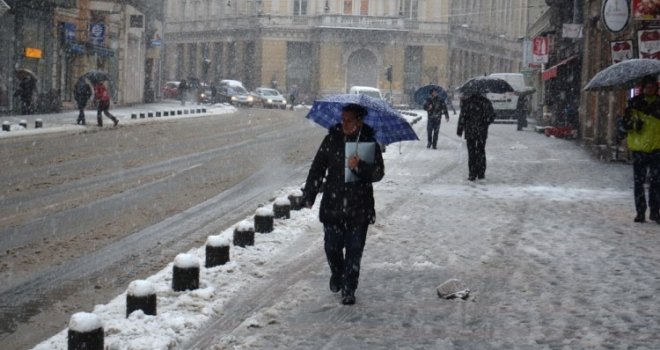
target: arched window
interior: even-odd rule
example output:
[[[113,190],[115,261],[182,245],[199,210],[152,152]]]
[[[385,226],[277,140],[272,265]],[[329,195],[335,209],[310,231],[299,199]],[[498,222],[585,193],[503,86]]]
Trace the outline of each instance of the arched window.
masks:
[[[369,0],[360,0],[360,14],[361,16],[365,16],[369,15]]]
[[[352,15],[353,13],[353,1],[351,0],[344,0],[344,6],[343,13],[346,15]]]

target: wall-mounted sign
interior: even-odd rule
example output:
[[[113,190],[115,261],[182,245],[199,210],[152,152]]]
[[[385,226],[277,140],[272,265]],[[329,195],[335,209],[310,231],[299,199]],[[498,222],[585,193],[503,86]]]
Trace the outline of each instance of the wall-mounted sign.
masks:
[[[583,25],[581,24],[563,24],[562,31],[562,37],[565,38],[577,39],[583,37]]]
[[[651,29],[649,30],[639,30],[637,33],[639,53],[639,58],[660,59],[660,29]]]
[[[71,42],[75,42],[76,40],[76,24],[72,23],[70,23],[64,22],[66,23],[62,23],[63,39],[65,43]]]
[[[548,63],[549,51],[549,42],[547,37],[543,36],[539,36],[534,38],[532,42],[532,63]]]
[[[140,15],[131,15],[130,18],[130,28],[144,28],[144,16]]]
[[[657,1],[641,0],[632,0],[632,9],[634,18],[640,20],[649,20],[660,19],[660,5]]]
[[[90,25],[90,43],[94,45],[100,46],[104,46],[105,30],[106,30],[105,23],[101,22],[97,22]]]
[[[633,40],[623,40],[621,41],[611,41],[610,44],[612,64],[618,63],[627,60],[634,58],[633,47]]]
[[[630,6],[627,0],[603,0],[601,11],[601,16],[604,25],[607,30],[614,33],[621,32],[626,27],[630,20],[631,14]]]
[[[43,58],[43,52],[41,49],[35,48],[25,48],[25,57],[30,58],[34,58],[39,59]]]

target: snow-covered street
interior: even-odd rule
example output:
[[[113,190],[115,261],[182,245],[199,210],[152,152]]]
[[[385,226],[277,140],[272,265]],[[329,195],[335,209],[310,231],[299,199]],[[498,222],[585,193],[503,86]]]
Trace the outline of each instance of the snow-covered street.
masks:
[[[467,182],[467,153],[464,142],[456,136],[457,114],[447,123],[443,121],[437,150],[426,149],[426,119],[413,126],[422,141],[389,145],[385,154],[385,179],[374,185],[378,220],[369,230],[355,306],[344,306],[328,288],[330,273],[324,257],[322,227],[317,218],[319,199],[315,207],[292,213],[291,220],[277,220],[274,233],[257,234],[254,248],[232,247],[230,264],[200,271],[200,289],[186,292],[172,292],[172,263],[148,279],[157,286],[158,316],[148,316],[138,311],[125,319],[125,293],[91,311],[103,320],[106,349],[656,349],[660,348],[660,305],[655,294],[660,290],[660,259],[654,248],[659,242],[660,225],[633,223],[632,172],[630,164],[598,162],[574,142],[547,137],[529,130],[518,132],[515,125],[491,125],[488,139],[486,180]],[[467,300],[439,299],[435,288],[452,277],[464,282],[472,293]],[[66,328],[34,349],[67,349]],[[290,182],[272,197],[286,195],[301,185]],[[191,251],[204,265],[204,246]],[[231,237],[234,226],[216,234]]]

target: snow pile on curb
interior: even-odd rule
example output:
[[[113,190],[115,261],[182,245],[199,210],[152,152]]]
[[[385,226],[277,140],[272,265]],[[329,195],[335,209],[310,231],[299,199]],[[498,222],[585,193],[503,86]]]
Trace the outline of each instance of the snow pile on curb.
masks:
[[[140,310],[134,312],[126,319],[126,291],[105,305],[94,306],[93,314],[98,316],[104,327],[106,350],[135,349],[167,350],[183,344],[199,331],[208,320],[223,312],[227,302],[267,276],[269,270],[264,268],[271,258],[287,247],[286,243],[294,240],[308,229],[310,223],[318,221],[317,208],[291,212],[291,218],[287,220],[276,220],[273,231],[267,235],[257,234],[255,246],[245,247],[232,247],[232,260],[226,264],[211,268],[200,267],[200,288],[194,291],[176,292],[171,289],[173,262],[145,280],[153,284],[158,298],[158,315],[154,316],[146,315]],[[33,350],[67,350],[67,328],[34,347]],[[215,236],[212,240],[231,242],[235,225]],[[205,261],[205,245],[187,252],[197,261]],[[288,189],[279,194],[289,193]],[[244,220],[252,220],[251,216]]]

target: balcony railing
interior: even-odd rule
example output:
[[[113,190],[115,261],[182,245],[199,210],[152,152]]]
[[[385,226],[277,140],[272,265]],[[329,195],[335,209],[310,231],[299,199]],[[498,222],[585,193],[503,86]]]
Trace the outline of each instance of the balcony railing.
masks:
[[[215,18],[207,20],[175,21],[167,23],[167,32],[194,32],[216,30],[251,28],[259,27],[264,28],[299,28],[303,29],[324,28],[337,28],[406,31],[417,31],[438,34],[445,34],[449,32],[449,25],[445,22],[421,22],[398,17],[358,16],[338,15],[304,16],[281,16],[261,15],[263,16],[220,18]]]

